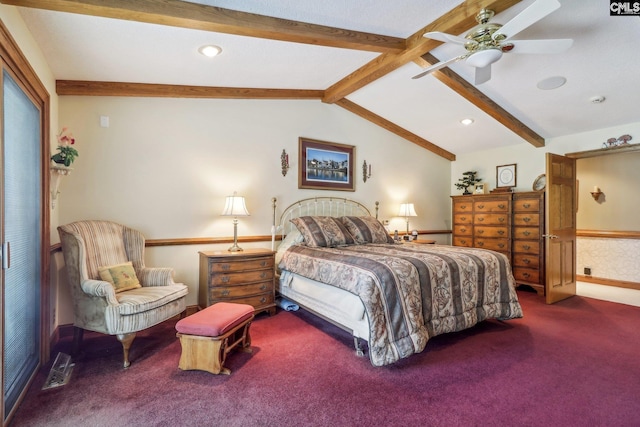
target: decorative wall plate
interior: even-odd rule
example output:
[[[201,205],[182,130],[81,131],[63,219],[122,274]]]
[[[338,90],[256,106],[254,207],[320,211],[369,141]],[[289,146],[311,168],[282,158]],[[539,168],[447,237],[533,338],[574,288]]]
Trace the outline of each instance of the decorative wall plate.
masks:
[[[545,174],[541,174],[534,180],[533,185],[533,190],[536,191],[544,191],[546,187],[546,176]]]

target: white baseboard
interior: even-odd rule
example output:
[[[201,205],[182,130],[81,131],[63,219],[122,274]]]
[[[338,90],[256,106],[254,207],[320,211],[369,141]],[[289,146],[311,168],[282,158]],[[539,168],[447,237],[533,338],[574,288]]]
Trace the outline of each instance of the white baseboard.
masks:
[[[592,283],[578,281],[576,291],[577,295],[591,298],[640,307],[640,290],[600,285]]]

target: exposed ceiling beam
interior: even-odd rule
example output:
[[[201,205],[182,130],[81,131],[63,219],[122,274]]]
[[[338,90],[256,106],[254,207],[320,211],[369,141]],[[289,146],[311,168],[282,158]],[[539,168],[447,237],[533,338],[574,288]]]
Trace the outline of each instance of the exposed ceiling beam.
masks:
[[[275,89],[250,88],[211,87],[178,85],[132,83],[59,80],[56,83],[56,94],[61,95],[94,96],[152,97],[197,98],[242,99],[322,99],[323,90]]]
[[[467,0],[409,37],[406,41],[406,49],[399,53],[386,53],[379,56],[344,78],[327,89],[323,101],[329,103],[335,102],[404,65],[418,58],[438,46],[441,42],[422,37],[425,32],[440,31],[456,35],[468,30],[477,24],[474,17],[483,8],[489,8],[497,14],[520,2],[522,0]]]
[[[504,126],[531,144],[536,147],[545,147],[545,139],[539,135],[496,103],[470,83],[449,68],[445,67],[433,72],[432,75],[446,85],[473,104],[489,115]],[[421,57],[430,65],[434,65],[440,61],[431,54],[427,53]]]
[[[448,160],[452,161],[456,160],[455,154],[449,152],[425,139],[418,136],[372,112],[345,98],[336,101],[335,104],[371,122],[391,132],[436,154]]]
[[[177,0],[0,0],[2,4],[104,17],[224,33],[292,42],[376,52],[401,52],[405,47],[405,39],[294,21]]]

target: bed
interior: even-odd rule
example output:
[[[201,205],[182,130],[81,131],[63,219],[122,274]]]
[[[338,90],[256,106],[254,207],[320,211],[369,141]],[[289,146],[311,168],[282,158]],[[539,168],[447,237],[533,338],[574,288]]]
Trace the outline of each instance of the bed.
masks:
[[[317,197],[298,201],[286,208],[276,223],[276,204],[274,199],[273,210],[272,242],[275,248],[275,235],[280,233],[281,241],[277,246],[276,259],[279,277],[277,287],[280,295],[352,334],[357,353],[363,355],[363,341],[367,342],[370,363],[375,366],[387,365],[424,350],[429,338],[445,333],[463,330],[487,319],[505,320],[522,317],[522,311],[515,290],[515,283],[508,259],[500,253],[476,248],[464,248],[445,245],[423,245],[394,241],[378,220],[378,202],[373,215],[362,203],[343,198]]]

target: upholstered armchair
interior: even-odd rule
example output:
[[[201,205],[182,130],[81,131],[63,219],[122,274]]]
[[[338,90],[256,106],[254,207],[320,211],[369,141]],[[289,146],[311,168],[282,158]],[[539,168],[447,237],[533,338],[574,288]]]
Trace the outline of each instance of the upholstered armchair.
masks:
[[[72,297],[74,316],[73,354],[80,350],[84,329],[116,336],[123,346],[125,369],[130,365],[129,350],[137,332],[148,328],[177,315],[185,313],[186,305],[187,285],[173,282],[173,268],[147,268],[144,261],[145,238],[140,232],[110,221],[89,220],[76,222],[58,227]]]

